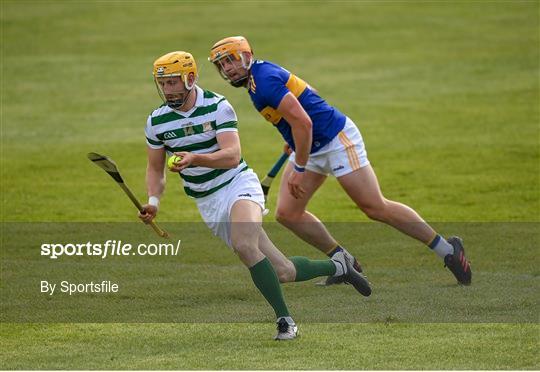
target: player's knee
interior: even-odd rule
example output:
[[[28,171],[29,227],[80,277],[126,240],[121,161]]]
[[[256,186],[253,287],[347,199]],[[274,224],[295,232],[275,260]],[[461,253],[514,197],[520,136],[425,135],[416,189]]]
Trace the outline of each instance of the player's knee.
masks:
[[[280,223],[284,225],[288,224],[292,222],[298,221],[301,216],[296,213],[293,212],[284,208],[278,208],[276,211],[275,216],[276,220]]]
[[[381,201],[380,203],[375,203],[364,205],[360,207],[361,209],[370,219],[378,221],[384,221],[386,220],[386,216],[387,206],[385,201]]]

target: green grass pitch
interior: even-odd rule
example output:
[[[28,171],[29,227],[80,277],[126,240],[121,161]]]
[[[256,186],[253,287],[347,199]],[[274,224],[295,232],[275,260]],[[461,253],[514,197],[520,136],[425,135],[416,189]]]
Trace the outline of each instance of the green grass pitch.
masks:
[[[362,131],[370,158],[386,196],[411,205],[446,234],[462,233],[474,268],[474,282],[471,288],[458,288],[440,261],[420,244],[380,226],[374,228],[333,180],[328,180],[309,206],[365,265],[376,292],[365,302],[345,286],[321,289],[312,282],[284,285],[284,292],[300,326],[301,338],[289,343],[273,343],[272,313],[249,282],[249,274],[229,251],[215,239],[185,249],[179,267],[147,267],[148,275],[137,277],[143,287],[166,276],[165,290],[177,291],[183,302],[181,322],[49,323],[1,323],[0,366],[9,369],[540,369],[539,278],[540,214],[539,1],[425,2],[372,1],[299,2],[171,2],[25,1],[1,0],[1,158],[2,283],[10,278],[10,253],[26,251],[28,265],[33,264],[30,234],[8,234],[36,222],[35,239],[45,235],[43,222],[135,222],[134,208],[108,177],[85,158],[88,151],[104,152],[117,162],[125,179],[140,199],[144,199],[145,148],[143,127],[148,113],[160,103],[151,76],[152,60],[171,50],[190,50],[198,61],[201,86],[225,95],[237,110],[244,157],[261,177],[279,156],[282,144],[279,134],[254,111],[245,91],[227,86],[206,60],[211,44],[224,36],[243,35],[249,39],[257,57],[281,64],[313,85],[322,96],[353,119]],[[201,221],[194,203],[185,196],[177,179],[170,176],[158,219],[181,239],[183,223]],[[264,220],[286,254],[321,258],[321,254],[279,229],[271,215]],[[275,209],[276,184],[270,194],[269,209]],[[371,233],[350,235],[352,225]],[[14,310],[3,299],[3,310]],[[153,234],[140,225],[141,233]]]

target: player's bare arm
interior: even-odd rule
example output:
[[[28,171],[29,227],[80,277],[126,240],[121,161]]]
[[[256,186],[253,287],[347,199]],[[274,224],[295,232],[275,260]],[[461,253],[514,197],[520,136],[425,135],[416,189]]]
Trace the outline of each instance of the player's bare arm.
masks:
[[[139,212],[139,217],[143,222],[148,223],[157,215],[159,198],[160,198],[164,190],[166,180],[164,171],[165,161],[165,151],[163,148],[159,149],[153,149],[147,146],[147,162],[146,181],[147,193],[151,201],[147,204],[143,205],[143,212]]]
[[[278,106],[277,110],[290,125],[295,145],[296,163],[295,172],[292,172],[288,182],[289,191],[297,199],[302,197],[305,192],[304,188],[301,186],[303,177],[303,167],[307,164],[312,144],[312,121],[295,96],[289,92],[283,98]]]

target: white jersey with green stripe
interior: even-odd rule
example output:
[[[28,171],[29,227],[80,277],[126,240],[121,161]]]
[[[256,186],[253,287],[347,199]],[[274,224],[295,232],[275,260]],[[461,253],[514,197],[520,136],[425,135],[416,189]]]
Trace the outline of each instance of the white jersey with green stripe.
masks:
[[[174,152],[186,151],[201,154],[212,153],[220,149],[217,140],[217,134],[229,131],[237,131],[237,119],[234,109],[224,97],[216,93],[204,90],[196,86],[197,97],[194,107],[186,112],[174,110],[164,104],[152,112],[148,118],[145,130],[147,144],[150,148],[157,149],[164,148],[169,156]],[[216,169],[198,166],[191,166],[181,171],[180,175],[184,183],[184,189],[187,195],[194,198],[200,198],[210,195],[230,183],[237,174],[248,169],[247,163],[242,159],[237,167],[230,169]]]

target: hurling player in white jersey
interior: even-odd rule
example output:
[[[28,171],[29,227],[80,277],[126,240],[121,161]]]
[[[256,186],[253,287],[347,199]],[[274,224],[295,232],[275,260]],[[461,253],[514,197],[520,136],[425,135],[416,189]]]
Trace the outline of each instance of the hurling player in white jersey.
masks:
[[[280,282],[302,281],[328,275],[341,278],[352,284],[357,291],[366,297],[372,293],[367,278],[353,268],[351,260],[342,253],[327,260],[311,260],[304,257],[285,257],[272,243],[262,228],[262,217],[264,209],[264,196],[257,176],[242,159],[235,111],[223,96],[197,87],[197,65],[190,53],[179,51],[166,54],[154,62],[153,75],[160,96],[165,103],[149,115],[145,129],[148,159],[146,182],[149,200],[139,217],[147,224],[158,214],[159,200],[165,188],[165,158],[174,154],[183,157],[171,170],[180,173],[186,194],[194,199],[201,215],[208,227],[230,247],[249,270],[254,284],[272,307],[276,315],[278,332],[275,339],[291,339],[297,336],[297,327],[290,314],[283,297]]]
[[[336,108],[330,105],[308,84],[300,78],[282,67],[268,61],[255,59],[248,41],[242,35],[221,39],[212,46],[209,59],[216,67],[223,78],[235,87],[245,87],[256,110],[277,129],[293,152],[283,175],[275,218],[302,239],[331,257],[337,252],[346,252],[329,233],[318,218],[306,210],[308,202],[329,175],[335,176],[346,193],[369,218],[386,223],[400,231],[424,243],[441,258],[460,284],[470,285],[472,275],[469,262],[466,258],[461,239],[457,236],[446,239],[440,235],[411,208],[401,203],[387,199],[382,194],[374,171],[370,164],[361,134],[354,122]],[[340,283],[341,279],[329,277],[326,284]],[[355,261],[355,267],[361,272],[359,264]]]

